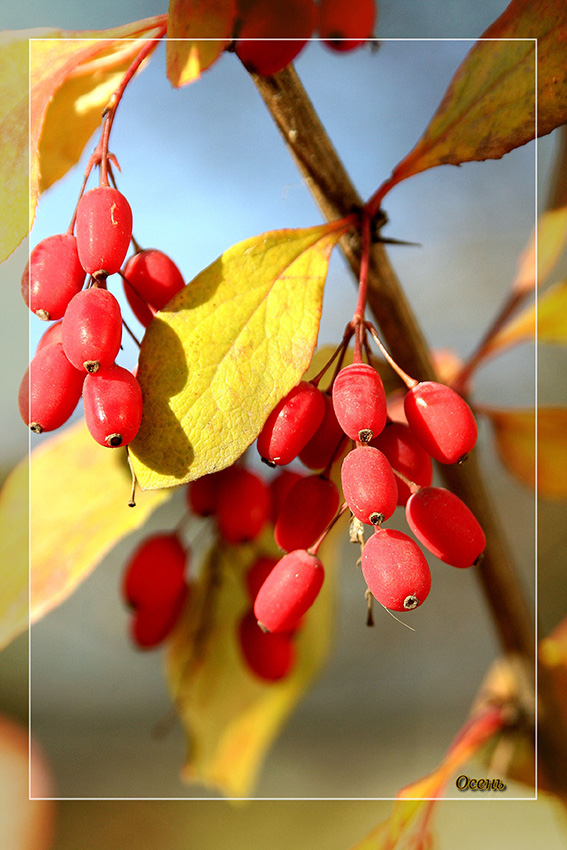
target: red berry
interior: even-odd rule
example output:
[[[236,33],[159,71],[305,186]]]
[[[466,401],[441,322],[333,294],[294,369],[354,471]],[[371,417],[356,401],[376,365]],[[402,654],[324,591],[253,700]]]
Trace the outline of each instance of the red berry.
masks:
[[[253,603],[261,586],[271,571],[278,562],[279,559],[271,556],[259,556],[247,570],[245,578],[246,586],[250,600]]]
[[[21,286],[24,299],[30,310],[44,320],[53,320],[62,318],[69,302],[73,296],[81,290],[85,280],[85,272],[79,260],[75,235],[66,233],[48,237],[40,242],[31,252],[30,259],[23,273]]]
[[[354,449],[345,456],[341,468],[341,482],[345,500],[353,514],[363,523],[377,525],[392,515],[397,505],[397,487],[395,477],[388,459],[382,452],[372,446],[363,446]]]
[[[227,469],[205,475],[189,483],[186,491],[187,503],[189,510],[198,516],[205,517],[210,516],[216,513],[218,498],[218,490],[223,477],[227,473]]]
[[[135,436],[141,423],[143,402],[140,386],[134,375],[126,369],[116,364],[100,370],[95,374],[87,374],[83,385],[83,399],[86,424],[92,436],[99,444],[109,447],[126,446]]]
[[[122,317],[119,303],[113,294],[96,286],[76,294],[68,306],[63,319],[62,337],[65,354],[77,369],[84,369],[88,372],[95,373],[101,368],[106,368],[112,365],[120,349],[122,334]]]
[[[344,433],[338,422],[334,409],[331,395],[324,392],[323,397],[325,404],[325,412],[322,420],[315,433],[299,454],[299,458],[304,465],[313,470],[326,468],[333,458],[338,449],[342,439],[344,439]]]
[[[445,488],[425,487],[410,497],[406,506],[406,514],[409,526],[420,542],[433,554],[446,563],[459,568],[465,568],[474,564],[485,549],[486,541],[484,532],[474,515],[460,498]]]
[[[401,422],[389,422],[380,435],[372,440],[371,444],[385,454],[394,470],[399,472],[412,482],[421,487],[430,486],[432,479],[433,471],[431,459],[429,455],[419,442],[409,427]],[[397,504],[401,506],[405,505],[411,493],[407,484],[396,476],[396,481],[398,493]]]
[[[161,610],[171,610],[175,605],[186,584],[186,573],[187,553],[178,537],[175,533],[157,533],[145,539],[136,549],[129,559],[123,575],[122,590],[124,601],[133,608],[143,607]]]
[[[150,307],[150,305],[141,297],[137,293],[128,283],[125,279],[123,282],[125,295],[132,311],[140,323],[145,327],[147,327],[157,311]]]
[[[188,589],[185,585],[175,605],[171,610],[155,610],[151,608],[139,608],[133,614],[130,626],[130,635],[133,642],[141,649],[151,649],[162,643],[173,630],[178,621],[183,608]]]
[[[380,375],[371,365],[362,362],[348,365],[341,369],[334,382],[332,393],[334,409],[341,428],[351,439],[367,443],[384,429],[387,417],[385,392]]]
[[[313,0],[289,0],[285,3],[275,3],[271,0],[240,0],[241,25],[238,30],[235,45],[235,52],[247,69],[262,75],[269,75],[277,73],[293,61],[303,48],[315,29],[317,17],[317,8]]]
[[[375,24],[376,14],[376,7],[375,0],[359,0],[355,3],[350,0],[321,0],[319,7],[319,33],[326,45],[337,51],[346,51],[351,50],[359,46],[372,36]]]
[[[429,592],[431,584],[431,576],[427,561],[419,547],[412,539],[402,532],[392,529],[376,528],[375,532],[364,545],[361,566],[366,583],[372,594],[380,604],[389,609],[397,611],[411,610],[423,603]]]
[[[132,234],[132,213],[128,201],[117,189],[107,186],[100,186],[89,191],[82,196],[77,206],[76,225],[77,248],[80,261],[85,271],[96,277],[104,277],[119,271],[126,255]]]
[[[36,433],[54,430],[66,422],[74,411],[80,399],[83,386],[84,373],[77,370],[66,357],[61,342],[44,345],[34,356],[21,382],[18,396],[19,408],[22,419]]]
[[[250,670],[260,678],[267,681],[276,681],[285,677],[292,670],[295,659],[295,646],[293,642],[292,635],[288,633],[274,634],[264,632],[258,625],[253,612],[249,610],[239,622],[238,633],[239,643],[245,660]]]
[[[295,549],[306,549],[317,541],[337,512],[340,498],[338,490],[333,481],[318,475],[303,477],[291,488],[282,505],[274,529],[274,537],[277,544],[282,550],[289,552]]]
[[[263,460],[270,465],[286,465],[296,457],[313,435],[321,422],[325,412],[325,404],[323,394],[312,383],[303,381],[296,386],[277,404],[268,417],[257,440],[257,449]]]
[[[48,327],[40,339],[36,349],[36,353],[49,344],[62,343],[62,320],[58,320]]]
[[[299,620],[313,604],[319,593],[324,579],[324,569],[320,559],[304,550],[295,550],[283,556],[269,574],[258,592],[254,605],[254,614],[262,628],[269,632],[284,632],[294,628]]]
[[[417,384],[406,393],[404,400],[404,410],[409,425],[416,437],[428,453],[439,462],[449,464],[461,461],[474,446],[477,438],[477,425],[471,409],[461,396],[446,385],[430,381]]]
[[[271,481],[269,486],[271,501],[271,511],[270,516],[272,523],[275,523],[287,495],[293,486],[303,477],[301,474],[291,470],[283,468],[278,473]]]
[[[218,526],[222,539],[231,544],[239,544],[256,539],[262,532],[269,518],[270,502],[268,486],[259,476],[241,466],[233,466],[228,469],[218,490],[217,517]]]
[[[173,297],[179,291],[184,288],[185,284],[182,274],[174,262],[164,253],[155,249],[148,249],[134,254],[127,262],[123,272],[125,280],[135,292],[152,308],[157,311],[162,309]],[[126,293],[128,297],[128,287]]]

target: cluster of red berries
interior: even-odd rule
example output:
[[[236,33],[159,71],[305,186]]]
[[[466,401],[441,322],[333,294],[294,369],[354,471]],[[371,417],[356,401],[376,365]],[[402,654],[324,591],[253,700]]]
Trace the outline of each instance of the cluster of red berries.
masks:
[[[180,271],[164,253],[155,250],[135,252],[121,271],[132,237],[132,213],[128,201],[115,187],[100,186],[83,194],[77,206],[74,225],[68,232],[47,237],[34,248],[22,278],[22,292],[29,309],[41,319],[54,322],[44,334],[20,386],[19,405],[22,419],[36,433],[55,430],[69,419],[82,396],[87,427],[96,442],[108,447],[126,446],[135,436],[141,423],[143,402],[140,386],[134,374],[115,362],[122,342],[123,318],[118,300],[107,288],[107,277],[117,272],[122,273],[126,295],[136,316],[146,327],[153,315],[185,285]]]
[[[286,67],[296,58],[310,38],[318,34],[325,44],[335,51],[348,51],[356,48],[372,37],[376,21],[376,0],[358,0],[354,4],[348,0],[321,0],[318,4],[312,0],[289,0],[285,3],[275,3],[271,0],[237,0],[238,13],[234,36],[234,51],[248,69],[262,75],[274,74]]]

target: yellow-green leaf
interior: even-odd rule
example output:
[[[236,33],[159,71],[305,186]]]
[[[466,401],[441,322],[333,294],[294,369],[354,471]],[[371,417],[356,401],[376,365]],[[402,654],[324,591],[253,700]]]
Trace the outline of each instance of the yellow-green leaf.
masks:
[[[310,228],[276,231],[253,237],[230,248],[181,291],[150,323],[141,345],[138,375],[144,396],[144,415],[139,433],[129,447],[135,471],[142,488],[152,489],[180,484],[232,464],[255,439],[272,408],[300,379],[309,365],[317,339],[324,285],[331,251],[346,227],[342,221]]]
[[[29,70],[29,112],[30,176],[29,182],[30,226],[33,219],[40,190],[40,174],[42,190],[65,173],[79,158],[86,143],[100,121],[101,112],[108,100],[108,94],[121,71],[127,67],[141,47],[144,39],[155,37],[164,32],[165,16],[158,16],[108,30],[83,32],[50,30],[37,34],[40,38],[31,42]],[[28,117],[19,130],[28,146]],[[17,191],[28,197],[28,177]],[[27,51],[28,39],[26,35],[25,42]],[[53,107],[54,113],[48,116]]]
[[[231,41],[236,13],[236,0],[170,0],[166,53],[167,76],[173,86],[178,87],[185,85],[197,79],[201,73],[212,65]]]
[[[28,109],[28,76],[29,72],[28,41],[18,37],[17,33],[7,33],[0,36],[0,184],[3,190],[0,208],[0,262],[4,261],[16,248],[28,232],[27,200],[28,178],[28,143],[27,132],[29,120]]]
[[[541,496],[553,499],[567,499],[567,408],[551,407],[542,407],[537,412],[537,467],[536,462],[536,415],[534,410],[497,410],[483,407],[481,412],[488,416],[493,426],[498,451],[502,461],[510,472],[521,481],[537,489]]]
[[[251,544],[238,547],[218,545],[210,553],[182,621],[174,634],[168,656],[167,671],[171,694],[187,735],[188,755],[181,775],[186,781],[196,782],[232,797],[245,797],[251,794],[265,754],[284,722],[327,657],[330,642],[334,592],[333,543],[328,540],[319,553],[325,567],[325,578],[321,592],[296,633],[296,662],[290,674],[279,681],[266,683],[249,671],[243,660],[237,638],[238,623],[250,607],[244,581],[246,571],[260,551],[274,553],[269,548]],[[344,523],[332,530],[340,529],[344,534]]]
[[[538,218],[537,229],[532,235],[529,242],[521,256],[513,286],[514,291],[518,293],[528,292],[536,286],[536,268],[537,270],[537,283],[540,287],[546,280],[559,258],[567,243],[567,205],[558,208],[546,211]]]
[[[131,479],[124,452],[104,449],[95,443],[83,423],[79,422],[45,441],[32,452],[29,467],[27,457],[16,466],[5,483],[0,496],[0,596],[1,614],[0,645],[6,644],[28,625],[28,565],[31,571],[31,620],[35,621],[68,597],[80,582],[85,579],[114,544],[124,536],[141,525],[153,510],[167,498],[169,493],[138,494],[136,507],[129,508]]]
[[[506,323],[498,333],[494,336],[486,349],[485,356],[522,342],[535,340],[536,323],[538,343],[559,344],[567,344],[567,280],[549,287],[538,299],[537,304],[532,303]]]
[[[565,47],[567,35],[567,5],[564,0],[548,0],[544,3],[535,3],[531,0],[512,0],[506,10],[486,31],[473,47],[457,71],[438,109],[416,147],[400,162],[389,179],[377,194],[381,198],[400,181],[434,166],[497,158],[534,138],[536,134],[536,46],[533,39],[537,39],[537,135],[544,135],[567,121],[567,66],[565,62]]]

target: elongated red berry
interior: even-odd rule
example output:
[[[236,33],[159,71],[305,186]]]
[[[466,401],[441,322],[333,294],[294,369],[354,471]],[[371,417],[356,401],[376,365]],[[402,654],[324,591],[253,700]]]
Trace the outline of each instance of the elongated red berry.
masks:
[[[218,500],[216,514],[220,535],[227,543],[240,544],[254,540],[261,534],[269,518],[270,506],[269,490],[267,484],[256,474],[240,465],[228,468],[218,489]]]
[[[279,558],[263,555],[257,558],[247,570],[245,578],[246,587],[250,600],[253,603],[261,586],[271,571],[278,562]]]
[[[465,503],[457,496],[445,488],[425,487],[410,497],[406,506],[406,515],[410,528],[421,543],[438,558],[446,563],[459,568],[466,568],[474,564],[485,549],[486,541],[484,533],[477,519]]]
[[[125,603],[134,608],[145,607],[170,610],[175,607],[177,601],[185,586],[188,554],[177,535],[173,533],[156,533],[142,541],[130,557],[124,570],[122,582],[122,593]]]
[[[84,373],[77,370],[66,357],[61,343],[52,343],[44,346],[35,354],[21,382],[18,399],[20,414],[24,422],[36,433],[55,430],[67,421],[74,411],[80,399],[83,386]]]
[[[116,364],[100,370],[94,374],[87,374],[83,387],[83,401],[86,424],[93,438],[101,445],[109,447],[125,446],[135,437],[141,423],[143,402],[140,386],[135,376],[126,369]]]
[[[205,475],[189,483],[186,491],[187,499],[187,505],[190,511],[198,516],[205,517],[210,516],[215,514],[217,509],[219,487],[228,470],[223,468],[223,470]]]
[[[139,649],[147,650],[155,648],[162,644],[175,628],[182,611],[189,588],[185,585],[172,611],[141,607],[133,612],[129,630],[131,639]]]
[[[371,444],[385,454],[394,470],[399,472],[407,479],[420,487],[430,486],[432,480],[433,472],[431,457],[416,438],[409,426],[399,422],[389,422],[379,436],[372,440]],[[396,475],[396,481],[398,493],[397,505],[405,505],[411,493],[407,484]]]
[[[335,455],[345,435],[337,419],[334,409],[331,395],[324,392],[325,411],[322,421],[314,434],[299,454],[299,458],[304,465],[313,470],[325,469]]]
[[[344,458],[341,468],[341,483],[345,499],[352,513],[363,523],[377,525],[391,516],[396,508],[398,491],[395,477],[387,457],[379,450],[371,446],[361,446],[349,452]]]
[[[294,665],[296,654],[292,635],[288,633],[278,633],[274,634],[265,632],[260,628],[252,611],[248,611],[242,618],[239,624],[238,631],[239,644],[245,661],[250,670],[260,678],[266,681],[276,681],[282,679],[290,673]]]
[[[295,550],[283,556],[270,573],[259,590],[254,603],[254,614],[262,628],[269,632],[284,632],[294,628],[298,621],[311,607],[318,595],[324,580],[324,569],[320,559],[304,550]]]
[[[294,460],[315,432],[322,420],[325,412],[325,404],[323,395],[318,388],[309,382],[303,381],[296,386],[277,404],[268,417],[257,440],[257,449],[263,460],[270,465],[285,465]]]
[[[376,5],[375,0],[357,0],[356,4],[348,0],[320,0],[319,7],[319,33],[326,45],[337,51],[346,51],[351,50],[359,46],[372,36],[375,24],[376,14]]]
[[[354,363],[341,368],[333,384],[332,397],[337,419],[343,430],[351,439],[367,443],[384,429],[387,417],[385,392],[380,375],[369,363]]]
[[[291,489],[303,476],[299,473],[289,469],[282,468],[269,484],[271,503],[270,518],[274,525],[287,495]]]
[[[294,484],[285,498],[277,518],[274,530],[274,537],[277,544],[282,550],[289,552],[295,549],[307,549],[317,541],[337,512],[340,499],[338,489],[332,480],[319,475],[305,476]]]
[[[36,349],[36,353],[49,344],[58,343],[62,343],[62,320],[58,320],[48,327],[40,339]]]
[[[364,545],[361,562],[362,570],[366,583],[372,594],[380,604],[389,609],[397,611],[406,611],[417,607],[423,603],[429,592],[431,584],[431,577],[427,560],[419,547],[408,535],[394,529],[376,528],[375,532]]]
[[[107,186],[100,186],[89,191],[83,195],[78,204],[75,226],[79,259],[85,271],[97,278],[104,277],[119,271],[126,256],[132,235],[132,213],[128,201],[117,189]]]
[[[130,301],[129,290],[133,290],[140,297],[155,311],[161,310],[173,297],[179,291],[184,288],[185,283],[181,272],[175,263],[164,253],[156,249],[147,249],[137,253],[128,259],[123,271],[126,294]]]
[[[317,8],[313,0],[287,0],[286,4],[276,3],[271,0],[240,0],[240,19],[235,46],[235,52],[247,69],[262,75],[269,75],[277,73],[291,63],[301,51],[314,31],[317,18]]]
[[[54,320],[62,318],[69,302],[74,295],[81,290],[85,280],[85,272],[79,260],[76,239],[73,234],[65,233],[47,237],[35,246],[23,274],[21,284],[23,297],[30,310],[44,320]]]
[[[93,287],[76,294],[68,306],[63,319],[62,338],[65,354],[77,369],[82,369],[94,374],[101,368],[107,368],[113,364],[120,349],[122,334],[122,316],[119,303],[113,294],[105,289]]]
[[[409,425],[416,437],[428,453],[435,459],[442,463],[451,464],[462,460],[474,447],[477,437],[477,425],[470,407],[460,395],[446,385],[430,381],[419,383],[408,391],[404,399],[404,410]]]

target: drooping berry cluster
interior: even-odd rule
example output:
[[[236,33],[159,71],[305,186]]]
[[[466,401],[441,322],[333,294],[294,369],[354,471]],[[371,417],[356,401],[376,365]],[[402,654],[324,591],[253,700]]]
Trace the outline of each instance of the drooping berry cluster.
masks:
[[[359,0],[354,4],[348,0],[321,0],[318,4],[312,0],[289,0],[285,3],[275,3],[271,0],[237,0],[237,16],[234,34],[234,50],[247,69],[262,75],[274,74],[286,67],[298,56],[310,38],[319,35],[325,44],[333,50],[343,52],[357,48],[372,37],[376,22],[376,0]]]

